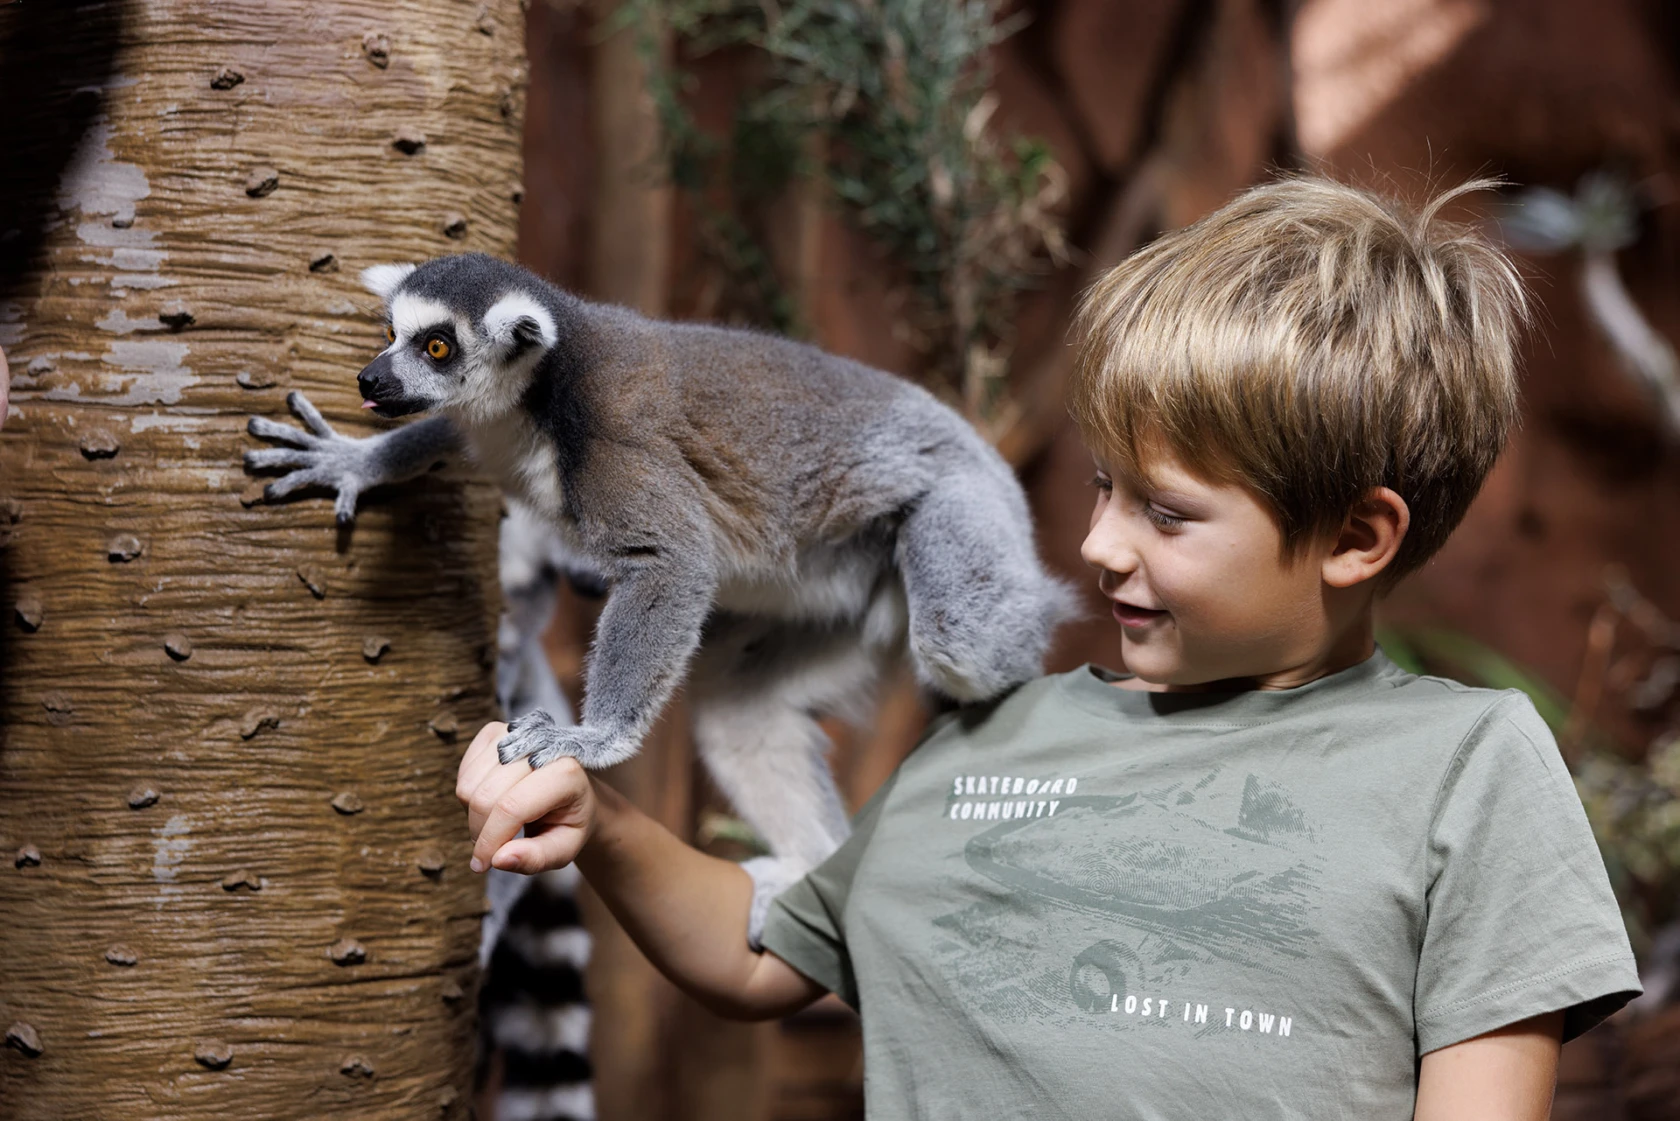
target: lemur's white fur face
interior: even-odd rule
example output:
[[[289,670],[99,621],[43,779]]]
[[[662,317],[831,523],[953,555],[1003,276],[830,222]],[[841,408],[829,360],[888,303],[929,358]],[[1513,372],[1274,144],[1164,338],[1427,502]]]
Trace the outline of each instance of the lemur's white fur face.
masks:
[[[537,360],[558,341],[553,315],[527,292],[511,291],[501,296],[477,323],[462,310],[402,288],[414,266],[376,266],[363,272],[364,285],[387,300],[389,347],[364,371],[363,382],[369,405],[389,416],[443,408],[471,423],[488,423],[513,411],[528,388]]]

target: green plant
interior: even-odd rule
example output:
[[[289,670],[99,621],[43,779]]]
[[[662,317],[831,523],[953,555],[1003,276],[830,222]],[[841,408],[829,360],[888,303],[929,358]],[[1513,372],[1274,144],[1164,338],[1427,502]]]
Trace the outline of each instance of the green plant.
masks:
[[[1599,843],[1637,948],[1642,945],[1656,928],[1677,918],[1675,901],[1680,893],[1680,737],[1672,734],[1652,745],[1643,763],[1632,763],[1609,751],[1589,751],[1574,765],[1576,783]]]
[[[994,415],[1001,401],[1014,296],[1065,251],[1054,209],[1063,179],[1043,143],[1022,139],[1000,143],[987,127],[997,101],[990,92],[989,49],[1020,26],[1020,18],[998,20],[1002,0],[649,0],[626,0],[619,19],[636,30],[649,71],[649,91],[662,124],[667,175],[696,205],[701,248],[726,279],[728,316],[791,333],[801,329],[800,310],[787,294],[766,247],[761,215],[797,180],[818,175],[852,220],[882,248],[908,291],[903,325],[926,356],[935,387],[959,397],[977,421]],[[758,67],[756,82],[740,102],[727,138],[699,130],[685,103],[685,76],[665,60],[660,44],[665,30],[689,59],[727,48],[747,48]]]

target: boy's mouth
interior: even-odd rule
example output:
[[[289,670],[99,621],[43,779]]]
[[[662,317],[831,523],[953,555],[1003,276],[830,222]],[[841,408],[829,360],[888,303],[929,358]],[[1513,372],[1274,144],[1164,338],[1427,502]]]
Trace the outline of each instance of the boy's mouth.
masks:
[[[1112,609],[1113,617],[1125,628],[1141,628],[1166,617],[1168,613],[1164,610],[1147,609],[1115,600]]]

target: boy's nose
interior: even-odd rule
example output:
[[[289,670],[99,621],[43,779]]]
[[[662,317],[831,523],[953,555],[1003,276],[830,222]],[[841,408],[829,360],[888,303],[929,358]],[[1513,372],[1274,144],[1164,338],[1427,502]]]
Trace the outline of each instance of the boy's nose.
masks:
[[[1111,572],[1122,577],[1128,575],[1138,567],[1138,558],[1121,529],[1114,524],[1115,519],[1104,515],[1092,526],[1081,546],[1081,555],[1086,564],[1102,572]]]

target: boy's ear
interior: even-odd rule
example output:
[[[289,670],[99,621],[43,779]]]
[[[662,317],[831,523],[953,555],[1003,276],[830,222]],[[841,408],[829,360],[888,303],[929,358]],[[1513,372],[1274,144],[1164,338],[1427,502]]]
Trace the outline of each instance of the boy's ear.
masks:
[[[1322,562],[1322,575],[1326,584],[1340,588],[1351,587],[1376,577],[1393,562],[1409,527],[1409,507],[1401,496],[1390,488],[1382,487],[1372,491],[1350,511],[1329,553]]]

